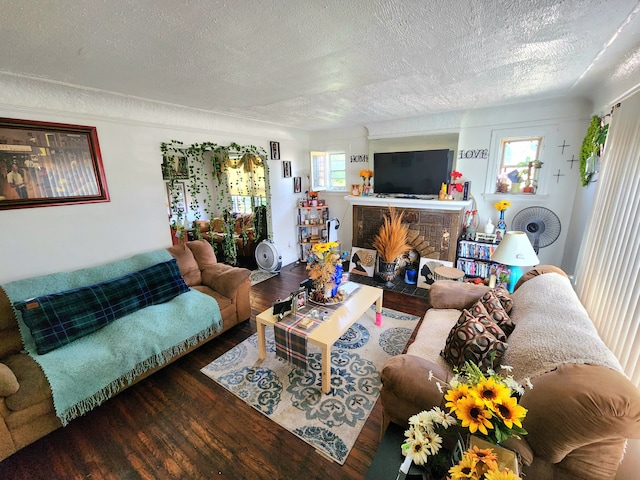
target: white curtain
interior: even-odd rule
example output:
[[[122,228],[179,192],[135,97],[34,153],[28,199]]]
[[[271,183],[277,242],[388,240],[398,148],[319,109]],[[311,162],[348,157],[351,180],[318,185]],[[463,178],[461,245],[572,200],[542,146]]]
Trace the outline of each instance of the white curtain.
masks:
[[[617,357],[631,381],[640,387],[640,284],[637,279],[640,272],[640,114],[640,92],[624,101],[613,113],[603,157],[601,161],[594,206],[579,256],[575,273],[576,291],[604,341]]]

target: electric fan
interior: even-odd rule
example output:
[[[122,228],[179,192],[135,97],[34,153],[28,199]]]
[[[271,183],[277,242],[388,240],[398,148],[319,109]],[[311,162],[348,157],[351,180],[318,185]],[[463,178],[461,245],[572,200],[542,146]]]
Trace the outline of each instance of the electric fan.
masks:
[[[256,263],[261,270],[271,273],[277,273],[281,270],[282,264],[281,260],[282,258],[279,254],[272,240],[268,239],[265,239],[257,245],[255,252]]]
[[[525,208],[517,213],[513,219],[513,230],[522,231],[526,233],[537,255],[539,251],[539,248],[543,248],[550,245],[559,237],[561,229],[561,223],[557,215],[549,209],[538,206]]]

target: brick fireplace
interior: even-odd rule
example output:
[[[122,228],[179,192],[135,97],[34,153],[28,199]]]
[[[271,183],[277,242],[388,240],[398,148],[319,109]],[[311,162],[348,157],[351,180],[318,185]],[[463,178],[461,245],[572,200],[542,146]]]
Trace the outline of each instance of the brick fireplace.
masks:
[[[470,207],[470,202],[449,202],[418,200],[399,200],[389,198],[383,199],[375,197],[346,197],[353,204],[353,234],[352,245],[367,248],[373,248],[372,243],[373,239],[383,222],[384,215],[388,215],[388,206],[393,205],[399,210],[404,211],[404,222],[409,223],[409,236],[408,241],[421,257],[455,262],[457,240],[461,233],[464,211]]]

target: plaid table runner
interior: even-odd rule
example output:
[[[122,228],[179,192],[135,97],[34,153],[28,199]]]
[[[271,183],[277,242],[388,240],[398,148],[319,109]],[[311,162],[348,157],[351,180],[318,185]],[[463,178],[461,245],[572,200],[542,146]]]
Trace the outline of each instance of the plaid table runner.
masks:
[[[318,325],[322,323],[322,317],[326,315],[330,315],[334,309],[327,307],[319,307],[315,309],[319,312],[319,318],[315,318],[311,316],[312,307],[304,312],[298,312],[295,317],[289,316],[278,322],[274,326],[274,332],[276,351],[277,356],[292,363],[299,368],[307,369],[307,337]],[[306,330],[297,326],[304,318],[308,318],[312,321],[312,325]]]

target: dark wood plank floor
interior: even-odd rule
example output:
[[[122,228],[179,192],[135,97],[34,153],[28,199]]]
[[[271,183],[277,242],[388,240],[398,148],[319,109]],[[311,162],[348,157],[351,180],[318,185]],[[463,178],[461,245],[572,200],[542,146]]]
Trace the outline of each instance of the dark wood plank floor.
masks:
[[[252,319],[213,340],[109,400],[93,411],[22,450],[0,463],[0,479],[297,479],[363,479],[378,446],[381,423],[381,406],[377,403],[343,467],[319,454],[310,446],[250,407],[200,372],[201,368],[255,332],[255,315],[269,307],[277,296],[283,297],[293,290],[306,275],[304,265],[284,266],[280,275],[252,287]],[[422,317],[428,307],[427,300],[385,291],[384,306]]]

